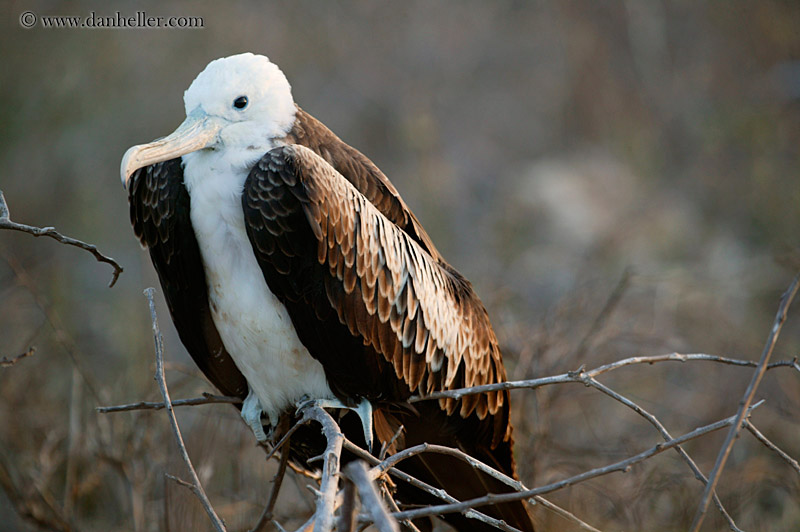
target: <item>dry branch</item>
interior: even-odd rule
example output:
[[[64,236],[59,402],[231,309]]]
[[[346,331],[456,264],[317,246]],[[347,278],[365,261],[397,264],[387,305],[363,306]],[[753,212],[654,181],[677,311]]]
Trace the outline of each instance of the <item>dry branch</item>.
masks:
[[[457,503],[458,501],[444,490],[433,486],[422,481],[398,469],[392,467],[387,469],[387,473],[405,482],[432,495],[437,498],[450,503]],[[517,528],[512,527],[501,520],[496,519],[473,509],[464,513],[466,517],[479,520],[506,532],[519,532]],[[380,464],[379,460],[367,452],[351,442],[345,439],[344,446],[345,449],[374,466]],[[397,518],[395,514],[398,521],[406,521],[409,519]]]
[[[339,510],[339,515],[336,527],[337,532],[355,532],[358,519],[358,512],[359,504],[356,485],[347,477],[343,475],[342,480],[343,485],[342,490],[343,497],[342,504]]]
[[[333,418],[322,408],[311,402],[307,402],[301,409],[303,420],[315,420],[322,426],[322,431],[326,439],[326,448],[322,455],[323,461],[322,477],[317,498],[316,508],[313,518],[315,532],[330,532],[333,528],[336,497],[338,487],[339,473],[344,436]]]
[[[226,403],[233,404],[239,404],[243,401],[238,397],[224,396],[203,392],[201,397],[175,400],[171,404],[172,407],[186,406],[194,406],[198,405]],[[109,413],[125,411],[142,410],[159,410],[168,406],[163,402],[155,402],[139,401],[139,402],[127,404],[110,406],[99,406],[94,409],[99,413]]]
[[[274,509],[281,486],[285,475],[288,462],[289,452],[287,451],[281,454],[279,468],[274,477],[272,482],[273,484],[268,501],[261,515],[255,525],[249,532],[262,532],[266,527],[267,523],[272,522],[274,513]]]
[[[0,367],[9,367],[15,364],[21,360],[25,358],[33,355],[35,351],[35,347],[30,347],[27,351],[21,354],[11,358],[5,357],[0,358]]]
[[[518,491],[524,491],[528,489],[519,481],[508,476],[480,461],[458,449],[437,445],[424,443],[404,450],[381,462],[373,467],[370,473],[371,478],[376,478],[392,468],[399,462],[417,454],[428,452],[449,455],[468,463],[471,467],[489,475]],[[597,530],[583,521],[576,516],[539,496],[534,496],[534,500],[576,524],[584,530]]]
[[[63,244],[70,245],[80,248],[89,252],[95,257],[97,261],[106,263],[112,266],[114,270],[109,287],[113,287],[123,270],[123,268],[113,259],[99,252],[96,246],[82,241],[65,236],[61,234],[51,227],[41,228],[13,222],[10,218],[10,213],[3,194],[0,189],[0,229],[6,229],[24,232],[32,235],[36,237],[45,236],[50,237]]]
[[[508,381],[471,387],[433,392],[424,396],[412,396],[407,401],[411,403],[448,398],[458,399],[466,396],[501,390],[532,389],[555,384],[582,382],[585,377],[594,377],[626,366],[646,364],[650,365],[661,362],[670,362],[708,361],[731,365],[749,367],[758,367],[758,362],[706,354],[692,354],[671,353],[659,355],[632,357],[601,366],[588,371],[582,366],[575,370],[552,376],[514,381]],[[768,364],[767,370],[782,367],[792,368],[800,372],[800,362],[795,358],[791,360],[783,360]]]
[[[584,383],[594,388],[635,411],[638,414],[643,417],[656,428],[665,440],[668,441],[672,439],[671,435],[659,420],[653,415],[634,402],[602,384],[595,379],[591,377],[586,376]],[[675,449],[684,461],[686,461],[696,478],[706,486],[708,482],[706,477],[699,468],[695,462],[680,445],[676,445]],[[714,491],[713,496],[714,502],[721,514],[726,520],[730,529],[735,532],[741,532],[715,492]]]
[[[368,513],[371,521],[380,532],[399,532],[399,527],[397,522],[387,511],[376,488],[364,462],[359,460],[349,463],[345,470],[346,476],[355,484],[363,507]]]
[[[214,510],[205,492],[189,457],[182,436],[171,402],[165,376],[163,360],[163,339],[159,329],[153,296],[155,289],[147,288],[144,292],[148,302],[151,316],[155,347],[156,365],[156,373],[155,378],[158,384],[179,449],[182,458],[188,469],[192,482],[188,483],[181,482],[196,495],[212,522],[217,532],[226,532],[225,526]],[[172,477],[175,481],[180,480]]]
[[[5,493],[12,507],[21,518],[42,529],[60,532],[76,532],[76,528],[63,514],[62,509],[58,507],[52,497],[48,496],[35,482],[25,483],[31,485],[24,487],[14,480],[13,461],[7,461],[0,454],[0,487]]]
[[[768,448],[780,456],[785,461],[800,475],[800,463],[785,452],[772,442],[765,436],[747,419],[745,422],[745,427],[762,443]]]
[[[736,422],[738,416],[732,416],[714,423],[704,426],[666,442],[662,442],[642,452],[627,459],[585,472],[554,483],[528,490],[515,493],[493,494],[457,503],[440,505],[395,513],[394,517],[399,520],[411,519],[448,513],[463,512],[482,506],[531,498],[537,495],[553,492],[578,483],[615,472],[626,472],[633,466],[676,446],[731,425]],[[762,403],[757,403],[749,408],[746,413],[748,416],[753,409]]]
[[[712,495],[719,480],[735,441],[742,428],[744,421],[757,389],[767,369],[768,363],[786,318],[788,309],[797,292],[800,285],[800,276],[796,276],[782,297],[774,322],[755,372],[740,402],[739,410],[736,415],[736,422],[732,426],[720,451],[714,466],[709,476],[708,482],[701,498],[690,532],[697,532],[702,524]]]

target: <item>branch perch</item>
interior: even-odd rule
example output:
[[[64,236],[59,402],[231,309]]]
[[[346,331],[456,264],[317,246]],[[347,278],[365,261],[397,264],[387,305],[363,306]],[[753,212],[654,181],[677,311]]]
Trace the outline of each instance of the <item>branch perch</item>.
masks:
[[[171,404],[172,407],[225,403],[234,404],[239,404],[243,401],[238,397],[222,396],[204,392],[201,397],[175,400]],[[94,409],[99,413],[111,413],[124,411],[143,410],[159,410],[168,406],[163,402],[151,402],[141,401],[139,402],[121,405],[107,406],[99,406]]]
[[[398,520],[411,519],[448,513],[469,511],[481,506],[525,499],[551,492],[594,478],[614,472],[623,472],[628,470],[633,466],[676,446],[731,425],[736,422],[738,416],[732,416],[712,424],[704,426],[666,442],[661,442],[646,450],[629,458],[600,468],[596,468],[554,483],[528,490],[515,493],[493,494],[457,503],[447,504],[400,512],[392,515]],[[761,403],[754,404],[746,411],[747,415]]]
[[[10,218],[10,213],[1,189],[0,191],[0,229],[6,229],[24,232],[32,235],[36,237],[45,236],[52,238],[63,244],[74,246],[89,252],[95,257],[97,261],[107,263],[115,269],[108,287],[113,287],[124,269],[113,259],[99,252],[96,246],[85,242],[62,235],[52,227],[41,228],[13,222]]]
[[[308,402],[301,410],[303,414],[303,420],[314,420],[322,425],[322,430],[327,442],[326,448],[322,456],[323,460],[323,468],[320,489],[317,495],[316,509],[313,518],[315,532],[328,532],[333,529],[336,498],[337,493],[342,449],[344,441],[344,436],[331,416],[322,408]]]
[[[697,532],[703,523],[710,500],[738,435],[741,430],[750,405],[754,398],[757,389],[767,369],[768,364],[786,317],[788,309],[796,294],[800,285],[800,276],[796,276],[787,290],[782,296],[774,322],[755,372],[740,402],[740,406],[736,415],[736,421],[731,427],[724,443],[719,453],[715,464],[710,474],[693,522],[689,532]]]
[[[155,291],[153,288],[146,288],[144,293],[148,301],[151,316],[155,347],[156,365],[156,371],[155,378],[158,384],[179,449],[182,458],[188,469],[192,483],[178,482],[187,487],[196,495],[212,522],[217,532],[226,532],[225,526],[214,510],[202,486],[190,459],[172,406],[166,382],[163,359],[163,340],[159,327],[155,307],[153,295]]]
[[[399,526],[396,520],[390,516],[385,507],[367,469],[367,467],[363,461],[355,461],[346,466],[345,471],[346,476],[355,484],[363,507],[368,513],[372,522],[380,532],[399,532]]]

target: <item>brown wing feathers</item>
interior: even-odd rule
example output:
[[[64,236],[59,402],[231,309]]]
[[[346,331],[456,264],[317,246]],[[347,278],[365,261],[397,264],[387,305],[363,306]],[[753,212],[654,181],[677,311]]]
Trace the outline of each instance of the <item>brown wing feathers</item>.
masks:
[[[225,349],[214,324],[209,307],[205,274],[196,238],[189,218],[190,198],[183,184],[183,175],[180,158],[139,169],[132,177],[129,191],[130,215],[134,230],[142,245],[147,247],[156,270],[173,320],[181,340],[196,363],[210,381],[225,395],[244,397],[247,393],[247,382]]]
[[[435,390],[450,389],[502,381],[505,374],[496,340],[483,307],[467,282],[450,268],[442,266],[410,235],[400,230],[371,204],[369,200],[315,153],[301,146],[287,146],[270,151],[254,169],[245,185],[243,201],[251,240],[259,253],[259,260],[287,275],[304,262],[295,259],[303,252],[298,221],[306,222],[313,237],[312,249],[305,249],[324,273],[317,282],[322,283],[329,305],[352,335],[360,338],[390,364],[396,377],[403,380],[409,392],[428,393]],[[475,412],[481,420],[492,414],[497,422],[492,439],[493,446],[511,436],[507,421],[507,392],[497,392],[468,396],[459,402],[452,399],[440,400],[441,407],[452,415],[460,405],[459,415],[465,418]],[[314,265],[303,266],[311,274]]]
[[[344,142],[321,122],[297,106],[297,111],[295,125],[285,140],[287,144],[298,144],[309,148],[320,156],[350,182],[386,217],[405,232],[437,261],[443,260],[438,251],[420,223],[404,202],[395,187],[373,162],[359,151]]]

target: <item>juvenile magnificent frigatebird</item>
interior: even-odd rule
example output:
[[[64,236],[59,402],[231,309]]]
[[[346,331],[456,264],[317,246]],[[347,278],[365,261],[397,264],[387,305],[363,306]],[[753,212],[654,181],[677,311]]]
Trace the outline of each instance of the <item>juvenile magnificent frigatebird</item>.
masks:
[[[262,427],[262,413],[270,429],[303,398],[311,398],[326,407],[355,409],[362,423],[342,422],[346,435],[371,447],[373,439],[386,444],[402,424],[404,431],[392,450],[425,442],[458,448],[513,477],[515,471],[508,391],[407,404],[410,395],[505,381],[503,360],[488,315],[469,282],[445,261],[390,181],[371,161],[294,103],[289,83],[280,69],[265,57],[248,53],[212,61],[184,93],[186,120],[170,136],[128,149],[121,164],[122,178],[129,192],[130,214],[136,237],[148,248],[180,338],[200,369],[222,393],[243,398],[242,415],[260,441],[268,438]],[[509,488],[452,457],[422,454],[401,463],[402,469],[462,500]],[[533,530],[523,502],[485,507],[485,511],[524,531]],[[460,530],[488,530],[483,523],[454,514],[446,518]],[[430,502],[425,493],[401,486],[397,499],[416,504]],[[296,450],[304,443],[291,439]]]

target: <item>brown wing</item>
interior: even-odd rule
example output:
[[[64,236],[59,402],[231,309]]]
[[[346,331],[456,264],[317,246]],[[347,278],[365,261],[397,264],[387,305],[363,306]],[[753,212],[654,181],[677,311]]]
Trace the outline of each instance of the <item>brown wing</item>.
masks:
[[[290,144],[298,144],[309,148],[320,156],[351,183],[373,205],[389,220],[413,239],[437,262],[444,262],[431,239],[413,213],[407,206],[394,186],[373,162],[359,151],[344,142],[321,122],[297,106],[297,112],[295,124],[286,140]]]
[[[253,168],[244,186],[243,203],[248,234],[270,289],[286,306],[300,338],[313,356],[322,362],[333,390],[343,396],[398,401],[415,392],[423,395],[432,391],[499,382],[506,378],[501,356],[487,313],[468,282],[451,268],[435,260],[417,241],[385,217],[370,201],[317,154],[302,146],[294,145],[273,149]],[[508,392],[498,391],[456,400],[440,400],[440,406],[448,415],[477,416],[492,448],[510,439],[511,429],[508,420]]]
[[[198,245],[189,217],[190,199],[184,186],[181,160],[178,158],[139,169],[132,177],[129,189],[130,216],[136,236],[148,250],[157,273],[173,320],[182,342],[198,366],[212,383],[225,395],[245,397],[247,393],[247,382],[225,349],[212,319],[208,301],[206,280]]]

